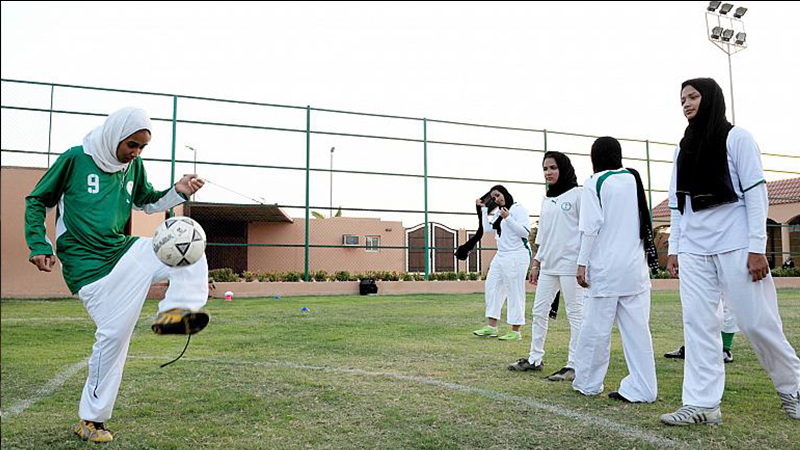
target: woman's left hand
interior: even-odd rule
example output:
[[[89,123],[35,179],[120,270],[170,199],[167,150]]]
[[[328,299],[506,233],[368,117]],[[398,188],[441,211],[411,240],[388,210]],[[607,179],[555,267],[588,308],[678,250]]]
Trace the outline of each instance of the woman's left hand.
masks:
[[[578,284],[582,287],[588,289],[589,285],[586,278],[586,267],[584,266],[578,266],[577,276],[576,276]]]
[[[500,213],[501,217],[506,218],[509,216],[509,210],[505,207],[501,207],[500,209]]]
[[[184,176],[176,183],[175,187],[177,192],[181,193],[189,197],[199,190],[204,185],[204,181],[195,174],[189,174]]]

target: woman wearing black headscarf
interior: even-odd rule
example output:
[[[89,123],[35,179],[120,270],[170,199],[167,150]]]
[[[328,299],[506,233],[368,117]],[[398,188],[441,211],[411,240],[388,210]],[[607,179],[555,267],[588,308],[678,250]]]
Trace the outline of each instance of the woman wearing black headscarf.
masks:
[[[758,146],[749,132],[728,122],[725,117],[725,105],[722,90],[712,78],[700,78],[685,81],[681,87],[681,101],[688,124],[675,156],[668,203],[672,210],[667,268],[676,279],[680,268],[680,295],[683,309],[685,353],[682,407],[673,413],[661,415],[661,421],[669,425],[687,425],[699,423],[721,423],[720,405],[725,379],[718,309],[721,295],[725,298],[739,328],[750,340],[759,360],[773,382],[786,413],[793,419],[800,419],[800,359],[784,335],[777,305],[777,295],[765,255],[766,241],[767,192]]]
[[[548,308],[559,289],[564,294],[566,311],[570,326],[570,339],[567,365],[547,378],[552,381],[572,380],[574,376],[574,357],[581,325],[584,292],[575,279],[580,241],[580,234],[578,230],[581,190],[578,185],[574,169],[568,156],[559,152],[546,152],[542,164],[547,189],[542,204],[536,240],[538,248],[532,263],[530,282],[537,285],[536,294],[533,308],[532,331],[532,340],[529,356],[509,365],[508,369],[518,371],[541,370],[543,363],[544,345],[548,329]]]
[[[516,202],[503,185],[495,185],[490,191],[490,197],[498,211],[489,219],[488,209],[480,199],[475,202],[482,210],[483,227],[487,233],[496,233],[497,252],[491,262],[485,285],[485,294],[487,326],[473,332],[478,337],[498,337],[497,323],[504,303],[508,297],[507,320],[513,329],[498,339],[505,341],[521,341],[520,327],[525,324],[525,278],[530,264],[531,252],[528,242],[530,231],[530,223],[528,213],[524,206]]]
[[[651,335],[649,328],[650,306],[650,283],[644,243],[650,230],[650,219],[640,178],[634,169],[623,169],[620,143],[612,137],[603,137],[595,140],[590,153],[595,174],[584,182],[580,216],[581,245],[578,261],[578,283],[587,289],[584,305],[584,314],[578,343],[573,388],[585,395],[597,395],[601,393],[610,358],[610,341],[613,324],[617,321],[629,374],[620,383],[619,389],[609,394],[610,398],[627,402],[654,402],[657,397],[657,383]]]

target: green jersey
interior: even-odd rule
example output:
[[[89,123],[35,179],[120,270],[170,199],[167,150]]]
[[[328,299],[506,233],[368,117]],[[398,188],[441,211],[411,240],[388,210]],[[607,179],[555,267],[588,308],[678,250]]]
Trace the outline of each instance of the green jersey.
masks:
[[[148,181],[142,160],[138,157],[130,163],[127,170],[109,173],[100,170],[90,155],[84,153],[82,145],[70,149],[59,157],[38,183],[26,200],[25,233],[31,257],[38,255],[52,255],[53,251],[45,232],[44,221],[47,209],[57,206],[56,221],[56,250],[62,265],[62,272],[66,283],[74,295],[82,287],[108,275],[137,238],[123,234],[134,206],[149,212],[164,211],[186,200],[173,189],[157,192]]]

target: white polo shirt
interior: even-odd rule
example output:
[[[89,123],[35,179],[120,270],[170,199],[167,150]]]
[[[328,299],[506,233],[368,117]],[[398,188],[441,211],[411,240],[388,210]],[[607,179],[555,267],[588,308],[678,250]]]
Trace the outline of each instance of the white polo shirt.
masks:
[[[596,236],[593,248],[589,254],[587,266],[587,281],[589,285],[589,294],[593,297],[608,297],[637,295],[649,289],[650,283],[647,264],[642,241],[640,237],[640,223],[636,182],[634,177],[626,168],[599,172],[593,175],[584,183],[581,204],[579,223],[579,230],[588,236]]]
[[[725,204],[699,211],[692,211],[691,199],[687,196],[683,215],[679,219],[678,230],[671,229],[669,254],[688,253],[704,255],[718,254],[736,250],[749,248],[752,252],[763,253],[766,246],[766,224],[760,224],[760,229],[750,230],[743,194],[765,182],[758,145],[748,131],[739,127],[733,127],[728,134],[727,143],[727,159],[733,188],[738,200],[734,203]],[[669,192],[669,208],[675,210],[679,208],[676,194],[677,172],[677,161],[680,150],[679,146],[675,151],[672,177]]]
[[[576,187],[556,197],[544,197],[542,204],[536,241],[538,248],[535,259],[540,262],[540,273],[551,275],[575,275],[577,271],[577,261],[580,244],[579,220],[582,188]]]

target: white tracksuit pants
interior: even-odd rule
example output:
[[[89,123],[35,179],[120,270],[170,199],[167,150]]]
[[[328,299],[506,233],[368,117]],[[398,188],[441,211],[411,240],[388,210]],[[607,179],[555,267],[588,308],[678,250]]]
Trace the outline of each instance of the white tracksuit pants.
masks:
[[[89,371],[80,402],[79,418],[103,423],[111,417],[121,381],[130,340],[151,284],[169,278],[169,284],[165,298],[159,304],[159,313],[174,308],[185,308],[196,312],[206,303],[208,296],[208,266],[205,256],[191,266],[176,268],[168,267],[158,260],[153,250],[151,238],[139,238],[119,261],[111,272],[103,278],[81,288],[78,295],[97,327],[92,353],[89,363]]]
[[[540,274],[538,281],[533,309],[532,322],[532,339],[529,360],[530,364],[540,364],[545,353],[544,346],[549,324],[548,314],[555,295],[560,290],[564,298],[566,313],[570,326],[570,337],[568,359],[566,366],[574,369],[575,358],[582,321],[584,294],[584,289],[578,285],[576,275],[554,275]]]
[[[735,319],[728,305],[728,304],[723,295],[720,308],[722,308],[723,320],[721,332],[728,333],[737,333],[740,331],[738,327]]]
[[[680,284],[686,357],[684,364],[683,405],[711,408],[719,405],[724,391],[725,377],[720,330],[722,319],[719,305],[721,292],[740,329],[750,341],[760,362],[770,376],[777,391],[788,394],[796,393],[800,387],[800,359],[784,335],[778,310],[776,289],[771,275],[758,282],[753,282],[747,267],[748,250],[742,249],[715,255],[679,254]]]
[[[511,325],[525,325],[525,311],[526,297],[525,286],[527,271],[530,264],[531,254],[529,250],[525,249],[520,251],[498,252],[492,259],[485,284],[486,318],[499,319],[504,301],[508,297],[507,322]]]
[[[629,373],[620,383],[618,391],[625,398],[633,402],[654,402],[657,398],[657,381],[651,335],[649,329],[650,307],[650,289],[634,296],[608,297],[595,297],[587,296],[584,301],[583,318],[576,355],[575,378],[572,387],[585,395],[598,395],[604,390],[603,382],[608,368],[610,356],[610,344],[612,328],[615,318],[620,334],[625,358]]]

